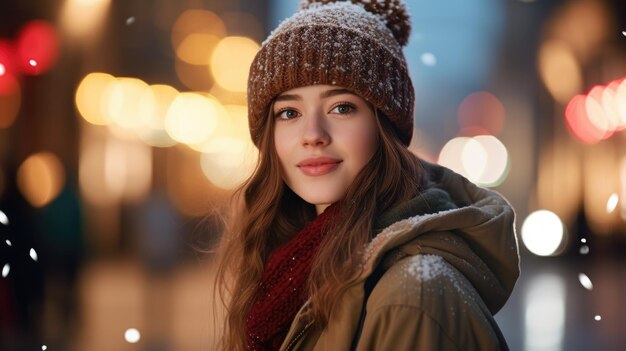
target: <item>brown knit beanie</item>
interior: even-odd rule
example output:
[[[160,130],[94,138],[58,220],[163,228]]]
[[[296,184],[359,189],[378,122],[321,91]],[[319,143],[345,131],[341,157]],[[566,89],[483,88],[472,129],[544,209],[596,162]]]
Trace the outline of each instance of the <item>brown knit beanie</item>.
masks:
[[[281,23],[263,43],[250,68],[248,84],[248,95],[249,123],[252,139],[258,147],[263,128],[267,125],[269,103],[283,91],[310,85],[323,84],[342,86],[354,92],[372,104],[386,115],[393,125],[404,144],[408,145],[412,136],[413,127],[414,91],[401,47],[407,44],[410,31],[410,19],[403,0],[354,0],[350,1],[308,0],[301,3],[301,10]]]

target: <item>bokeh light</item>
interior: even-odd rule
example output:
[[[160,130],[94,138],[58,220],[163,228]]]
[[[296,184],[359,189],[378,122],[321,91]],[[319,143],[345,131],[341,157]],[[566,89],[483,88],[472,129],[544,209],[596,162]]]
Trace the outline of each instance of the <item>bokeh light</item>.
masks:
[[[223,189],[234,189],[243,183],[253,172],[258,156],[257,149],[253,147],[253,143],[248,143],[244,140],[236,138],[223,137],[223,138],[214,139],[206,145],[201,158],[201,166],[205,175],[211,183]]]
[[[566,124],[570,132],[579,140],[588,144],[593,144],[598,142],[606,137],[606,133],[600,130],[593,125],[589,119],[586,112],[586,96],[580,94],[573,97],[568,104],[565,111]]]
[[[17,184],[19,189],[27,201],[34,207],[43,207],[56,198],[65,185],[65,171],[59,159],[53,153],[47,152],[41,152],[30,156],[20,165],[17,175]]]
[[[461,130],[461,134],[465,136],[471,136],[485,134],[497,135],[502,131],[505,120],[505,110],[503,105],[497,97],[490,92],[480,91],[471,94],[464,98],[458,109],[458,119]]]
[[[562,277],[558,275],[550,273],[542,273],[532,277],[525,291],[524,330],[525,334],[524,338],[525,346],[524,350],[561,350],[563,341],[566,321],[566,294],[565,285]]]
[[[141,337],[140,333],[137,329],[133,328],[130,328],[125,331],[124,336],[125,340],[129,343],[138,343]]]
[[[256,54],[260,47],[258,43],[249,38],[245,37],[231,36],[222,39],[215,48],[211,57],[210,66],[211,73],[219,85],[228,90],[239,92],[245,92],[247,87],[247,83],[249,68]]]
[[[101,28],[104,23],[111,4],[111,0],[65,0],[60,15],[60,20],[64,33],[73,39],[80,39],[85,43],[89,43],[89,39],[93,39],[101,30]],[[76,42],[73,40],[68,43]]]
[[[140,118],[139,105],[141,98],[148,88],[148,85],[140,79],[123,77],[117,79],[112,83],[107,86],[103,93],[103,102],[106,107],[105,114],[106,118],[112,121],[118,126],[127,129],[131,129],[135,130],[144,127],[144,121]]]
[[[564,239],[564,227],[559,217],[552,212],[545,210],[539,210],[530,214],[523,222],[521,230],[521,237],[524,244],[527,249],[534,254],[540,256],[548,256],[557,254],[563,243]]]
[[[168,147],[173,145],[177,142],[171,138],[165,130],[165,120],[167,112],[171,104],[178,94],[177,90],[167,85],[156,84],[151,86],[145,90],[139,101],[138,111],[139,117],[144,127],[137,130],[140,139],[149,145],[159,147]]]
[[[180,93],[173,101],[167,112],[165,122],[165,127],[167,132],[173,139],[182,143],[193,144],[199,144],[207,141],[217,126],[221,110],[221,104],[216,99],[196,93]]]
[[[38,75],[46,72],[53,67],[57,60],[59,53],[59,47],[60,45],[58,35],[54,26],[46,21],[40,20],[35,20],[27,23],[23,26],[16,40],[17,58],[19,66],[22,72],[29,75]]]
[[[453,138],[445,144],[440,153],[438,163],[449,168],[466,177],[471,181],[479,185],[489,187],[497,186],[502,183],[508,173],[509,165],[509,157],[506,148],[498,139],[493,136],[487,135],[472,137],[461,137]]]
[[[603,139],[610,137],[614,131],[615,125],[611,125],[611,122],[606,113],[602,105],[602,97],[604,89],[602,86],[598,85],[592,88],[585,98],[585,113],[590,123],[603,134]]]
[[[184,11],[176,20],[172,28],[172,47],[177,54],[181,45],[190,35],[207,34],[221,38],[226,35],[226,26],[220,17],[213,12],[207,10],[194,9]],[[210,52],[210,48],[199,48],[200,49],[188,48],[201,53]],[[186,60],[191,56],[184,55]],[[193,39],[192,43],[199,43]],[[196,57],[196,54],[191,55]]]
[[[110,85],[115,84],[116,80],[112,75],[96,72],[85,76],[78,86],[75,97],[75,102],[80,115],[89,123],[97,125],[107,125],[113,121],[108,117],[105,102],[103,99],[105,91],[107,91]]]
[[[197,65],[208,65],[212,51],[219,42],[221,37],[214,34],[206,33],[192,33],[184,38],[176,50],[176,56],[186,63]]]
[[[538,67],[540,76],[547,89],[554,99],[562,104],[566,104],[571,98],[582,90],[582,76],[581,69],[575,56],[571,49],[565,42],[554,40],[549,40],[541,44],[538,56]]]

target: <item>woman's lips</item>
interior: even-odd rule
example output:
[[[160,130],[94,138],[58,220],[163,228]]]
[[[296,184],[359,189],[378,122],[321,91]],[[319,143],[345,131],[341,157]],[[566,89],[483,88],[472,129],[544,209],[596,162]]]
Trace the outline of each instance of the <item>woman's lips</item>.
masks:
[[[302,161],[297,164],[297,166],[305,175],[314,176],[320,176],[328,173],[336,169],[342,161],[342,160],[335,159],[326,157],[320,157],[316,158],[310,158]]]

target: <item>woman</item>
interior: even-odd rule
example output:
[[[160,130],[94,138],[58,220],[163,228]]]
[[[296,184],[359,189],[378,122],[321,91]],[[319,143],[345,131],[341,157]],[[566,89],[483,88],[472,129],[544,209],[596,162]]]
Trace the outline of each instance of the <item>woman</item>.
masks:
[[[263,44],[250,68],[248,95],[251,137],[261,153],[256,171],[237,193],[241,204],[224,236],[218,272],[218,285],[226,297],[227,318],[222,348],[226,350],[482,350],[508,349],[493,316],[508,299],[518,275],[518,254],[514,228],[514,212],[506,201],[494,192],[479,188],[452,171],[421,161],[406,149],[412,137],[414,94],[402,48],[407,42],[411,25],[404,5],[400,0],[336,2],[326,0],[304,2],[300,11],[280,25]]]

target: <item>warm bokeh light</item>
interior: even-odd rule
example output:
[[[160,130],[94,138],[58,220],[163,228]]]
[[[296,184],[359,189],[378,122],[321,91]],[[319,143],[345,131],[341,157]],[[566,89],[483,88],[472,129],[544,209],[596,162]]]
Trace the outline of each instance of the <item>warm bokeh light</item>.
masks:
[[[481,143],[480,143],[473,138],[470,138],[464,145],[461,155],[461,159],[464,173],[467,177],[467,178],[473,182],[477,182],[482,175],[487,165],[488,159],[487,152]]]
[[[219,42],[221,37],[213,34],[205,33],[191,33],[183,39],[179,46],[176,49],[176,55],[183,61],[190,64],[199,65],[208,65],[209,63],[212,51]]]
[[[613,34],[613,29],[617,26],[613,21],[613,17],[605,2],[599,1],[581,0],[583,1],[571,1],[567,2],[556,10],[550,22],[548,22],[546,32],[548,37],[565,42],[574,52],[583,64],[596,55],[603,45],[605,45],[607,37]]]
[[[0,85],[5,84],[6,89],[3,94],[1,87],[0,90],[0,129],[5,129],[10,127],[14,122],[19,112],[21,104],[21,89],[18,82],[9,75],[0,76]]]
[[[249,68],[256,54],[260,47],[258,43],[249,38],[245,37],[231,36],[221,40],[215,48],[211,57],[210,66],[211,73],[219,85],[228,90],[242,92],[246,91]]]
[[[626,120],[623,121],[620,115],[618,102],[617,89],[619,86],[620,81],[616,80],[601,89],[592,90],[589,94],[594,95],[596,99],[602,107],[608,122],[612,129],[617,131],[626,127]]]
[[[38,75],[46,72],[53,67],[57,60],[59,53],[59,47],[60,45],[58,35],[54,26],[46,21],[40,20],[34,20],[26,23],[22,28],[16,40],[16,49],[18,64],[22,72],[29,75]]]
[[[438,163],[445,166],[466,177],[471,181],[479,185],[489,187],[497,186],[502,183],[508,173],[509,161],[508,153],[505,146],[494,136],[486,135],[471,137],[458,137],[451,140],[445,144],[440,153]]]
[[[127,129],[131,129],[135,130],[144,127],[144,121],[140,118],[139,109],[139,103],[141,98],[148,88],[148,85],[140,79],[123,77],[117,79],[111,84],[109,84],[103,93],[103,103],[106,108],[105,112],[106,118],[112,121],[118,126]]]
[[[462,156],[464,148],[467,143],[472,138],[466,137],[458,137],[450,140],[444,145],[439,154],[438,163],[453,170],[458,173],[463,174],[465,173],[464,166],[462,159]]]
[[[475,140],[481,145],[487,156],[486,164],[477,180],[477,184],[488,187],[493,187],[501,184],[508,174],[509,166],[509,154],[504,144],[496,137],[489,135],[480,135],[473,138]]]
[[[566,104],[571,98],[582,90],[582,76],[581,69],[574,54],[567,44],[561,41],[554,40],[550,40],[543,43],[539,50],[538,59],[539,73],[542,80],[547,89],[554,99],[562,104]]]
[[[109,88],[109,86],[115,83],[116,79],[111,75],[104,73],[95,72],[87,75],[80,83],[77,89],[75,97],[75,102],[78,110],[82,117],[89,123],[97,125],[105,125],[113,122],[108,118],[105,102],[103,99],[105,93]]]
[[[136,203],[146,197],[149,192],[152,182],[152,153],[150,147],[141,143],[113,138],[110,138],[107,142],[104,152],[104,160],[105,164],[104,171],[105,189],[113,194],[117,197],[127,201]]]
[[[35,207],[43,207],[56,198],[65,185],[65,171],[60,160],[53,153],[47,152],[41,152],[30,156],[20,165],[17,175],[17,184],[20,191],[28,202]]]
[[[173,101],[166,114],[165,125],[166,130],[173,139],[182,143],[193,144],[197,144],[206,142],[219,123],[219,117],[223,108],[220,103],[216,99],[195,93],[180,93]]]
[[[458,119],[462,134],[466,136],[471,136],[485,134],[497,135],[502,131],[505,120],[505,110],[503,105],[498,98],[489,92],[483,91],[479,91],[471,94],[464,98],[458,109]]]
[[[545,210],[539,210],[530,214],[523,222],[521,230],[521,238],[526,248],[534,254],[540,256],[550,256],[558,253],[557,250],[563,245],[564,235],[564,227],[559,217],[552,212]]]
[[[598,85],[593,87],[587,95],[585,101],[585,111],[588,119],[592,126],[603,133],[605,139],[611,136],[616,126],[611,123],[612,122],[607,115],[602,105],[602,97],[604,90],[603,86]]]
[[[152,85],[146,90],[139,100],[138,113],[144,127],[137,131],[140,139],[149,145],[159,147],[168,147],[177,143],[169,136],[165,130],[165,120],[167,112],[171,104],[178,94],[177,90],[170,86],[157,84],[158,85]]]
[[[61,10],[60,21],[65,34],[74,39],[80,39],[87,42],[100,32],[105,20],[111,4],[111,0],[65,0]],[[73,43],[75,41],[69,41]]]
[[[240,139],[223,137],[213,140],[205,146],[205,151],[202,155],[201,162],[202,169],[206,177],[215,185],[223,189],[234,189],[243,183],[252,173],[256,164],[258,157],[257,149],[252,144]]]
[[[135,203],[143,199],[149,193],[152,183],[152,151],[150,147],[137,141],[120,139],[113,136],[105,129],[87,125],[83,129],[79,159],[79,181],[81,193],[88,202],[97,206],[104,207],[124,201]]]
[[[193,9],[184,12],[177,18],[172,28],[172,47],[176,53],[179,49],[179,48],[188,36],[196,34],[209,34],[221,38],[226,35],[226,26],[220,17],[213,12],[207,10]]]

